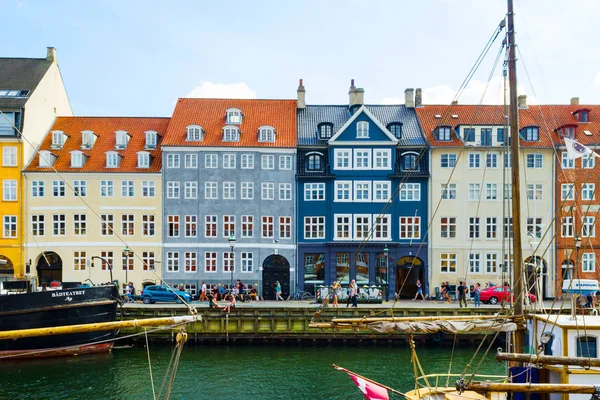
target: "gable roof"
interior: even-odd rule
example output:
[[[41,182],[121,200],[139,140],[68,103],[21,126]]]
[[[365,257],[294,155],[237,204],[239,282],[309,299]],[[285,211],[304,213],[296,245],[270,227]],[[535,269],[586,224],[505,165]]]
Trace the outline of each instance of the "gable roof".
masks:
[[[49,68],[53,62],[43,58],[0,58],[0,89],[27,90],[34,91]],[[26,102],[29,97],[15,98],[0,97],[0,107],[5,108],[21,108]]]
[[[492,125],[499,126],[505,124],[504,111],[504,106],[500,105],[444,105],[428,105],[415,109],[423,128],[423,133],[426,139],[432,147],[463,147],[464,143],[454,132],[454,128],[459,125],[465,127],[471,126]],[[521,139],[519,144],[523,147],[542,148],[549,148],[557,144],[557,135],[554,131],[559,125],[555,126],[550,122],[555,119],[550,115],[555,113],[546,106],[531,105],[529,108],[519,109],[519,129],[529,126],[539,126],[539,141],[534,142]],[[434,131],[438,126],[449,126],[453,128],[453,132],[450,141],[440,141],[435,138]]]
[[[297,115],[298,123],[298,146],[325,146],[327,141],[318,139],[318,125],[322,123],[329,123],[333,124],[333,131],[338,132],[342,127],[353,115],[350,111],[348,105],[308,105],[303,109],[298,109]],[[402,123],[402,138],[398,139],[398,145],[403,146],[424,146],[428,144],[423,137],[417,116],[414,109],[407,108],[403,105],[364,105],[365,109],[387,129],[388,124],[395,122]]]
[[[127,117],[57,117],[56,121],[42,142],[39,151],[47,150],[58,157],[52,166],[57,170],[63,172],[76,172],[141,173],[153,173],[160,172],[161,166],[160,136],[164,135],[167,129],[169,118]],[[116,137],[115,131],[120,130],[126,131],[130,137],[126,150],[116,150],[122,157],[119,168],[106,168],[106,152],[115,151]],[[82,168],[70,168],[70,152],[75,150],[82,151],[88,158]],[[91,150],[81,150],[82,140],[81,132],[85,130],[93,131],[97,136],[96,142]],[[61,150],[50,149],[52,142],[52,133],[56,130],[63,131],[68,137]],[[156,131],[158,134],[156,150],[145,150],[145,131]],[[137,152],[144,150],[151,154],[150,168],[137,168]],[[29,165],[24,171],[29,172],[53,172],[53,168],[38,168],[40,155],[36,154]]]
[[[356,119],[361,113],[365,114],[377,125],[388,138],[395,143],[399,142],[380,121],[363,105],[356,111],[354,113],[351,118],[347,120],[345,124],[329,139],[329,142],[335,141]]]
[[[179,98],[162,144],[166,146],[215,147],[255,147],[296,148],[296,100],[226,99]],[[229,125],[240,127],[240,138],[238,142],[222,142],[222,128]],[[274,127],[276,134],[275,142],[258,142],[258,128],[268,125]],[[186,127],[190,125],[200,125],[203,130],[203,140],[198,142],[186,141]],[[231,108],[241,109],[243,116],[241,124],[226,124],[226,110]]]

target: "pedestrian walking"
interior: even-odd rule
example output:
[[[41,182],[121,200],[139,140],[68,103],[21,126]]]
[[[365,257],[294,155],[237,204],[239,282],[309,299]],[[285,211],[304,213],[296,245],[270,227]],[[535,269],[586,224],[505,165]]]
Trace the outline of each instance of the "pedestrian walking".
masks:
[[[207,293],[207,286],[203,280],[202,282],[200,299],[198,300],[202,301],[206,301],[208,300]]]
[[[479,307],[481,306],[480,297],[481,289],[480,284],[479,282],[475,284],[473,292],[474,296],[474,305],[475,307]]]
[[[347,308],[348,306],[350,301],[352,301],[352,307],[357,307],[357,286],[355,280],[353,279],[350,284],[349,287],[349,297],[347,303]]]
[[[442,283],[441,287],[442,291],[441,289],[442,300],[446,300],[447,304],[451,303],[451,299],[449,293],[449,282],[447,281],[444,283]]]
[[[467,302],[466,297],[467,287],[465,286],[465,282],[461,281],[460,280],[460,284],[457,289],[459,300],[459,307],[462,308],[464,302],[464,307],[467,308]]]
[[[282,296],[282,290],[281,285],[279,281],[276,281],[275,292],[276,290],[276,301],[282,301],[284,300]]]
[[[336,309],[339,305],[338,301],[341,287],[341,283],[340,285],[337,281],[334,281],[332,286],[333,296],[332,294],[333,303],[333,307],[336,307]]]
[[[416,287],[417,285],[417,291],[414,298],[411,300],[415,301],[419,295],[422,297],[422,300],[420,301],[424,302],[424,297],[422,289],[422,285],[420,280],[417,280]]]

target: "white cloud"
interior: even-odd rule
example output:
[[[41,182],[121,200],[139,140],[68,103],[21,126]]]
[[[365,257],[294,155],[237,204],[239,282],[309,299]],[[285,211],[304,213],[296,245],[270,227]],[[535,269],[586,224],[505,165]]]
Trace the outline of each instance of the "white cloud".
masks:
[[[252,99],[256,98],[256,92],[248,87],[245,83],[241,82],[237,83],[215,83],[204,81],[184,97],[191,98],[227,98],[248,99]]]

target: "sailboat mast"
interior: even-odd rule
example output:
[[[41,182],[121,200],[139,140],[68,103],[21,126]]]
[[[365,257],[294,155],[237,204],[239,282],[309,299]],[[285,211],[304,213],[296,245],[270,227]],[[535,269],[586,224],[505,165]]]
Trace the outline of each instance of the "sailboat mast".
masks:
[[[522,250],[521,220],[520,213],[520,184],[519,180],[520,172],[520,163],[519,150],[520,146],[519,135],[517,89],[516,54],[516,50],[514,24],[513,0],[507,0],[508,4],[507,22],[508,28],[508,56],[509,90],[510,101],[509,114],[511,144],[512,172],[512,207],[514,244],[513,249],[513,290],[515,301],[514,308],[515,316],[523,315],[523,280],[522,265],[523,261]],[[524,349],[523,335],[515,334],[514,347],[516,353],[522,353]]]

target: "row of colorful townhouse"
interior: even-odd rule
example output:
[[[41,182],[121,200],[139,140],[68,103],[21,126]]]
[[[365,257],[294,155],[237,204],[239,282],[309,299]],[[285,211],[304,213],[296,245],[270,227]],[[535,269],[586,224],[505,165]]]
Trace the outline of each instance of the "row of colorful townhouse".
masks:
[[[421,90],[406,89],[404,105],[364,105],[364,90],[351,84],[347,105],[306,105],[306,91],[301,80],[295,100],[179,99],[171,118],[72,117],[53,48],[45,59],[0,59],[0,71],[14,71],[0,76],[0,129],[3,233],[0,239],[0,274],[37,277],[40,284],[53,281],[82,282],[133,281],[136,287],[155,283],[161,278],[196,294],[202,282],[212,285],[229,285],[239,280],[256,287],[265,298],[274,298],[273,283],[280,281],[285,295],[297,290],[315,291],[336,281],[383,287],[386,297],[413,296],[418,279],[432,296],[442,282],[497,283],[510,279],[512,221],[510,209],[512,164],[506,148],[511,138],[503,105],[423,105]],[[563,106],[527,105],[524,95],[519,100],[522,175],[520,181],[523,248],[531,290],[545,297],[558,297],[563,277],[597,278],[595,225],[600,203],[595,200],[596,168],[593,157],[571,161],[561,140],[566,136],[593,147],[600,133],[600,106],[583,106],[575,99]]]

